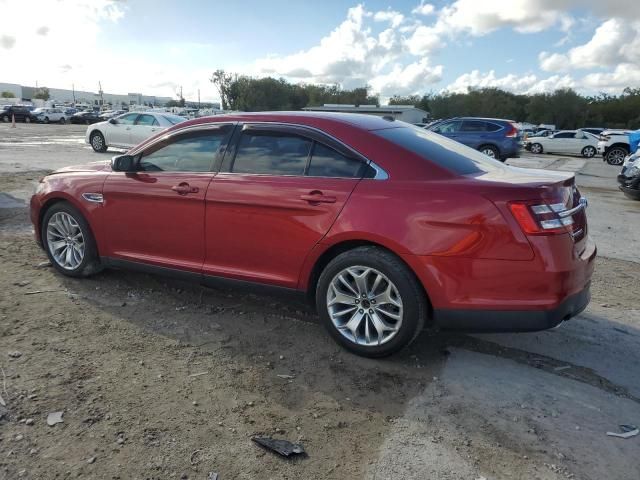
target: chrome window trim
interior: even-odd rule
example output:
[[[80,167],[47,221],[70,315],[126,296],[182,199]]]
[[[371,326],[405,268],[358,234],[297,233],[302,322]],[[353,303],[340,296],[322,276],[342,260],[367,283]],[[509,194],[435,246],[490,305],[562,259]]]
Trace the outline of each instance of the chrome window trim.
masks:
[[[329,138],[357,156],[365,163],[373,168],[376,173],[373,178],[361,178],[361,180],[388,180],[389,176],[387,172],[365,156],[350,146],[335,137],[320,129],[310,126],[285,122],[253,121],[230,121],[226,122],[207,122],[194,125],[190,125],[173,130],[157,138],[152,142],[145,145],[138,149],[132,150],[130,154],[135,155],[142,153],[148,148],[158,143],[169,139],[177,135],[191,132],[192,131],[205,130],[230,125],[234,126],[242,124],[242,130],[248,124],[280,126],[299,128],[312,130]],[[234,174],[245,175],[278,176],[282,176],[301,177],[298,175],[281,175],[259,174],[249,174],[230,172],[223,172],[219,171],[214,173]],[[312,178],[338,178],[343,179],[347,177],[309,177]]]

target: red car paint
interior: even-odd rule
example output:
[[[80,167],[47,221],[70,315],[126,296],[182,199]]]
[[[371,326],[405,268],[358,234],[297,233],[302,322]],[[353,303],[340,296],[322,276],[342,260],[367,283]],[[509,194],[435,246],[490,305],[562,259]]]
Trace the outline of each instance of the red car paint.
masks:
[[[389,176],[386,180],[278,176],[223,173],[113,172],[107,162],[67,168],[45,177],[31,201],[31,216],[39,243],[43,207],[60,199],[70,202],[84,214],[94,234],[100,257],[131,261],[208,275],[314,292],[315,267],[333,251],[352,244],[373,244],[385,247],[403,259],[422,284],[434,312],[460,311],[513,312],[554,310],[573,295],[588,291],[597,249],[588,236],[585,213],[577,214],[575,226],[550,234],[526,234],[510,208],[510,202],[554,203],[576,201],[580,198],[571,174],[510,168],[476,175],[459,175],[376,134],[376,129],[408,127],[404,124],[367,116],[331,114],[266,113],[229,115],[198,119],[179,124],[132,149],[131,154],[142,152],[149,143],[176,130],[207,124],[261,122],[299,125],[321,130],[378,165]],[[84,192],[104,193],[104,203],[90,203],[81,198]],[[194,191],[180,196],[170,187],[187,183]],[[321,194],[329,203],[309,201],[308,195]],[[585,307],[586,303],[567,312],[567,318]]]

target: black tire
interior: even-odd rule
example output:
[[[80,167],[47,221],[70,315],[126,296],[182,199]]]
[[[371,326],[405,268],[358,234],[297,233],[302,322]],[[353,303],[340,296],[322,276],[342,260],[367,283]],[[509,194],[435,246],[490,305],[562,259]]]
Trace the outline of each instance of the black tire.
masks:
[[[605,156],[605,159],[608,164],[617,166],[622,165],[624,161],[624,157],[626,157],[629,153],[628,149],[620,146],[615,146],[608,150]]]
[[[42,243],[49,259],[54,268],[64,275],[72,277],[85,277],[96,274],[102,270],[95,239],[90,228],[88,223],[80,211],[70,204],[66,202],[59,202],[50,207],[44,214],[41,227],[41,235]],[[59,264],[55,259],[50,250],[47,238],[47,228],[52,216],[59,212],[64,212],[72,216],[74,220],[78,223],[85,241],[85,248],[84,257],[81,263],[74,270],[66,269]]]
[[[591,146],[587,146],[582,149],[581,153],[583,157],[588,158],[593,158],[597,152],[595,147]]]
[[[544,153],[544,150],[541,144],[537,143],[533,143],[531,146],[530,151],[535,154],[540,154]]]
[[[49,123],[49,118],[47,117],[45,117],[43,121],[46,125],[47,124]]]
[[[64,117],[62,117],[59,121],[60,124],[65,124],[66,122]]]
[[[31,118],[29,117],[25,117],[25,123],[31,123]]]
[[[91,145],[95,152],[101,153],[107,151],[107,147],[106,142],[103,135],[98,131],[94,131],[90,136],[90,141]]]
[[[370,246],[354,248],[333,258],[322,272],[319,278],[316,289],[316,305],[319,316],[326,329],[336,342],[351,352],[364,357],[377,358],[388,356],[402,349],[411,343],[423,329],[428,313],[428,307],[427,300],[423,291],[415,276],[401,260],[391,253],[381,248]],[[333,279],[344,269],[355,266],[361,266],[374,268],[388,278],[397,288],[402,303],[403,313],[402,324],[396,334],[385,343],[373,346],[360,345],[345,337],[332,322],[327,305],[327,294]]]
[[[4,123],[8,123],[10,120],[9,116],[8,115],[4,115],[2,118],[2,120]]]

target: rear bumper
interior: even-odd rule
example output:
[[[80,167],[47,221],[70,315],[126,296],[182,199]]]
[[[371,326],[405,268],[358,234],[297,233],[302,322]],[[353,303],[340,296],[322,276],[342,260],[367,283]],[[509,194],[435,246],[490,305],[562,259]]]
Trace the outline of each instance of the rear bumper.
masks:
[[[528,310],[497,311],[487,310],[434,310],[433,315],[434,324],[442,330],[452,330],[470,332],[525,332],[538,331],[552,328],[580,313],[586,308],[590,300],[590,285],[587,285],[583,290],[567,298],[554,309],[534,311]]]

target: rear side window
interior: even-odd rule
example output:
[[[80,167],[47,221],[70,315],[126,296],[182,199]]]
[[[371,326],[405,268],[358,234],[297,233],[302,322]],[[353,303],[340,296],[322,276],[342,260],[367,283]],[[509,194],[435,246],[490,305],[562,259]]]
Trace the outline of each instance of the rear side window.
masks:
[[[466,120],[462,122],[461,132],[484,132],[488,131],[487,128],[487,123],[483,121],[475,120]]]
[[[155,117],[151,115],[145,114],[141,114],[137,119],[135,123],[137,125],[152,126],[156,126],[159,124],[158,123]]]
[[[213,162],[220,147],[230,129],[226,128],[216,130],[186,134],[173,138],[155,145],[143,153],[139,166],[141,171],[193,172],[208,172],[212,170]]]
[[[335,150],[319,143],[315,143],[307,175],[317,177],[357,178],[361,176],[364,164],[358,160],[346,157]]]
[[[287,133],[258,131],[244,131],[241,135],[235,158],[231,170],[235,173],[303,176],[310,152],[312,141],[303,137]]]
[[[572,132],[561,132],[563,133],[558,133],[554,135],[554,138],[574,138],[575,134]]]
[[[390,141],[398,146],[410,151],[431,162],[454,173],[462,175],[477,174],[488,172],[504,170],[508,168],[502,163],[460,143],[419,127],[406,127],[392,128],[373,131],[373,133]]]

